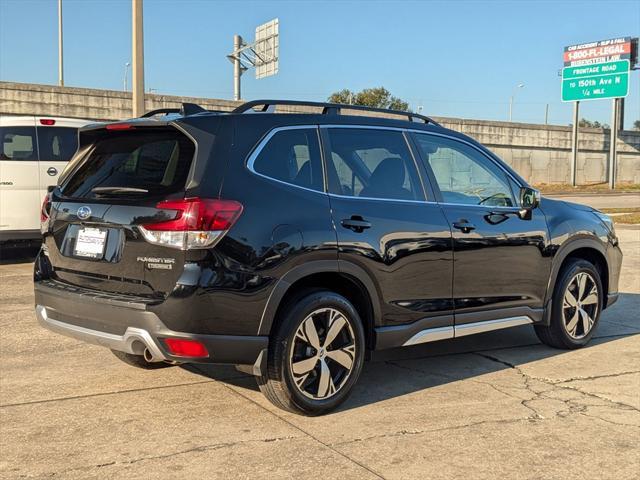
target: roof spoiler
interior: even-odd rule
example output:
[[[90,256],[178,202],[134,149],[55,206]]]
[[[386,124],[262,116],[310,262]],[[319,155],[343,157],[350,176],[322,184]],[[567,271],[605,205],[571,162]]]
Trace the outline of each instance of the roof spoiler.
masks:
[[[176,113],[182,116],[186,116],[193,115],[205,112],[221,112],[216,110],[208,110],[196,104],[192,103],[182,103],[180,108],[162,108],[153,110],[145,113],[139,118],[147,118],[152,117],[156,115],[163,114],[169,114]]]

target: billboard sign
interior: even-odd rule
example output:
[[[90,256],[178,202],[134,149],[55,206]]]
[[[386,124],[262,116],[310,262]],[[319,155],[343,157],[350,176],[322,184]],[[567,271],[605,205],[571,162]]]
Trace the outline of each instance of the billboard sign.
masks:
[[[612,39],[604,40],[582,44],[568,46],[564,48],[564,53],[563,58],[565,67],[587,65],[602,63],[620,60],[631,60],[634,64],[636,59],[631,57],[635,52],[635,46],[631,37],[623,37]]]
[[[279,65],[278,57],[279,55],[279,22],[277,18],[259,26],[255,29],[255,43],[253,47],[255,55],[255,75],[257,79],[263,78],[277,74]]]

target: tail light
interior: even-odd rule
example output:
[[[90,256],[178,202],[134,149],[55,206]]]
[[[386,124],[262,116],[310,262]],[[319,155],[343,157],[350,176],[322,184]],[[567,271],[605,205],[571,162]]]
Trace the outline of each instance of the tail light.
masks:
[[[235,201],[210,199],[189,198],[177,200],[169,200],[158,203],[156,208],[163,210],[176,210],[174,219],[138,226],[141,232],[146,240],[151,243],[184,250],[189,249],[207,248],[212,246],[223,237],[226,232],[231,228],[243,211],[243,205]]]
[[[48,192],[44,197],[41,208],[40,217],[41,230],[43,233],[46,228],[46,225],[49,219],[51,207],[51,202],[50,195]]]

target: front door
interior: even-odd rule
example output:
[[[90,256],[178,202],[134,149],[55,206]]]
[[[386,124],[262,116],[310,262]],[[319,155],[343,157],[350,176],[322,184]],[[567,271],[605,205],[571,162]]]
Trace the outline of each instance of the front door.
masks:
[[[434,185],[453,234],[454,244],[454,270],[453,293],[455,312],[456,336],[531,322],[540,320],[551,266],[551,258],[548,251],[548,235],[545,217],[541,210],[533,210],[530,219],[519,216],[519,184],[508,172],[479,148],[471,144],[440,135],[414,133],[413,137]]]
[[[451,232],[440,206],[436,202],[427,202],[424,185],[408,143],[408,139],[402,131],[371,128],[337,127],[322,127],[328,189],[339,248],[340,262],[348,262],[364,269],[377,285],[381,299],[381,327],[415,324],[415,332],[427,329],[440,335],[453,336]],[[393,341],[405,342],[406,338],[394,337]]]

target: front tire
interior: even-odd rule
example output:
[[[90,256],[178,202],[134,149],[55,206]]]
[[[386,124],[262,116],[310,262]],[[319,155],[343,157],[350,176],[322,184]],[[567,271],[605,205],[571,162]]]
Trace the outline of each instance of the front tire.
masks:
[[[539,339],[545,344],[555,348],[568,349],[575,349],[585,346],[591,339],[599,320],[603,305],[603,298],[604,294],[599,271],[594,265],[584,259],[571,259],[559,274],[554,290],[550,323],[549,326],[535,325],[535,331]]]
[[[363,368],[365,344],[363,325],[358,313],[350,302],[340,295],[329,291],[315,291],[302,296],[284,308],[282,320],[270,339],[266,373],[257,379],[260,390],[275,405],[290,412],[316,415],[327,413],[347,399]]]

